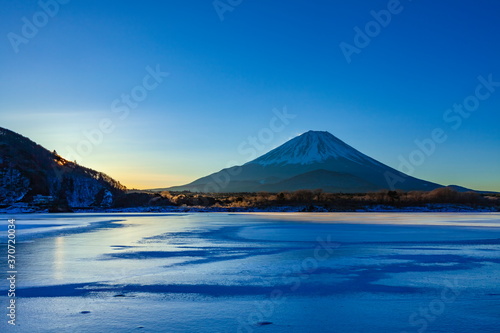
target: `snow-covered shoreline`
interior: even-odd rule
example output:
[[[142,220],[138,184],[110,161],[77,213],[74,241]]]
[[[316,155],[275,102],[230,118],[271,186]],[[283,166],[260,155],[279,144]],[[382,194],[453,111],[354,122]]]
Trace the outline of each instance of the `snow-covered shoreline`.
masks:
[[[292,213],[309,212],[318,212],[322,213],[333,212],[392,212],[396,213],[417,212],[431,212],[466,213],[499,212],[495,207],[473,207],[465,205],[453,204],[428,204],[421,206],[398,207],[387,205],[371,205],[353,209],[326,208],[320,205],[307,205],[256,207],[248,207],[244,208],[238,207],[214,207],[192,206],[150,206],[138,207],[116,208],[75,209],[71,212],[76,213],[108,213],[147,212],[168,213],[172,212],[181,213],[186,212],[195,213],[199,212],[201,213],[238,212],[242,213],[249,212],[288,212]],[[0,214],[21,214],[44,213],[49,213],[48,209],[39,209],[32,207],[10,207],[8,208],[0,209]]]

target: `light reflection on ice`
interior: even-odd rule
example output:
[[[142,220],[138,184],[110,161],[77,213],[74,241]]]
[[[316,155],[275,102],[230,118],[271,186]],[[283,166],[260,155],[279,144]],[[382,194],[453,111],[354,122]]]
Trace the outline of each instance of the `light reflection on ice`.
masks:
[[[65,243],[64,237],[56,237],[55,240],[55,248],[53,265],[54,279],[59,280],[63,280],[64,278],[65,264],[65,252],[64,241]]]

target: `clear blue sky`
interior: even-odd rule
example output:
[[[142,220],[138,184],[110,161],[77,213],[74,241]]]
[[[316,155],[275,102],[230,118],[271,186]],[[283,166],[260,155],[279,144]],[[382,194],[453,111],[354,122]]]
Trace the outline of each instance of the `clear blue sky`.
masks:
[[[478,189],[500,191],[500,87],[479,88],[481,100],[473,98],[481,76],[500,83],[500,1],[461,1],[401,0],[398,7],[394,1],[303,1],[231,0],[237,6],[215,9],[212,0],[121,1],[73,0],[61,5],[52,17],[43,13],[37,1],[4,1],[0,15],[0,126],[13,130],[78,163],[107,173],[129,187],[146,188],[183,184],[232,164],[248,162],[249,135],[268,134],[257,141],[259,155],[308,130],[326,130],[369,156],[396,168],[418,148],[414,141],[430,139],[434,129],[441,128],[447,136],[446,141],[436,144],[435,152],[422,156],[414,152],[413,176],[444,184],[457,184]],[[342,42],[355,46],[355,26],[364,31],[368,23],[370,42],[358,40],[358,49],[347,62],[340,46]],[[270,137],[266,129],[275,115],[273,109],[284,111],[297,116]],[[465,98],[476,109],[467,116],[447,112],[455,103],[462,104]],[[378,12],[389,7],[393,10],[389,24],[373,24],[372,11]],[[121,98],[133,91],[140,101],[127,108]],[[147,91],[143,86],[144,77],[157,69],[170,75],[146,78]],[[94,133],[94,143],[86,144],[85,130]],[[35,23],[36,33],[28,26]]]

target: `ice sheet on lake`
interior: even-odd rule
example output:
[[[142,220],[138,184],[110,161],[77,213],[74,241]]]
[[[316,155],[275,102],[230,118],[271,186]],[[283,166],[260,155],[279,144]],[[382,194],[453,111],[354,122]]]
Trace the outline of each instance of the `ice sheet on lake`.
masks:
[[[19,255],[22,259],[19,269],[19,323],[24,331],[123,332],[139,329],[143,332],[373,332],[416,332],[426,325],[430,331],[455,332],[496,332],[500,307],[500,214],[364,214],[349,213],[327,214],[198,214],[25,215],[18,218],[17,225],[30,225],[33,232],[18,235],[20,239],[31,240],[19,246]],[[6,290],[0,290],[0,302],[6,303]],[[4,322],[0,322],[0,329],[12,331]]]

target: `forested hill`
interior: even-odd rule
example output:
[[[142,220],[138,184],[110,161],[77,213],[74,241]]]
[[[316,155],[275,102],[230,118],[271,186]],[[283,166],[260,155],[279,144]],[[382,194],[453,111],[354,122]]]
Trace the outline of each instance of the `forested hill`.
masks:
[[[58,206],[76,207],[111,206],[116,197],[124,193],[126,188],[117,181],[103,173],[79,165],[65,159],[54,152],[48,150],[27,138],[12,131],[0,127],[0,205],[9,205],[19,202],[32,203],[37,201]]]

